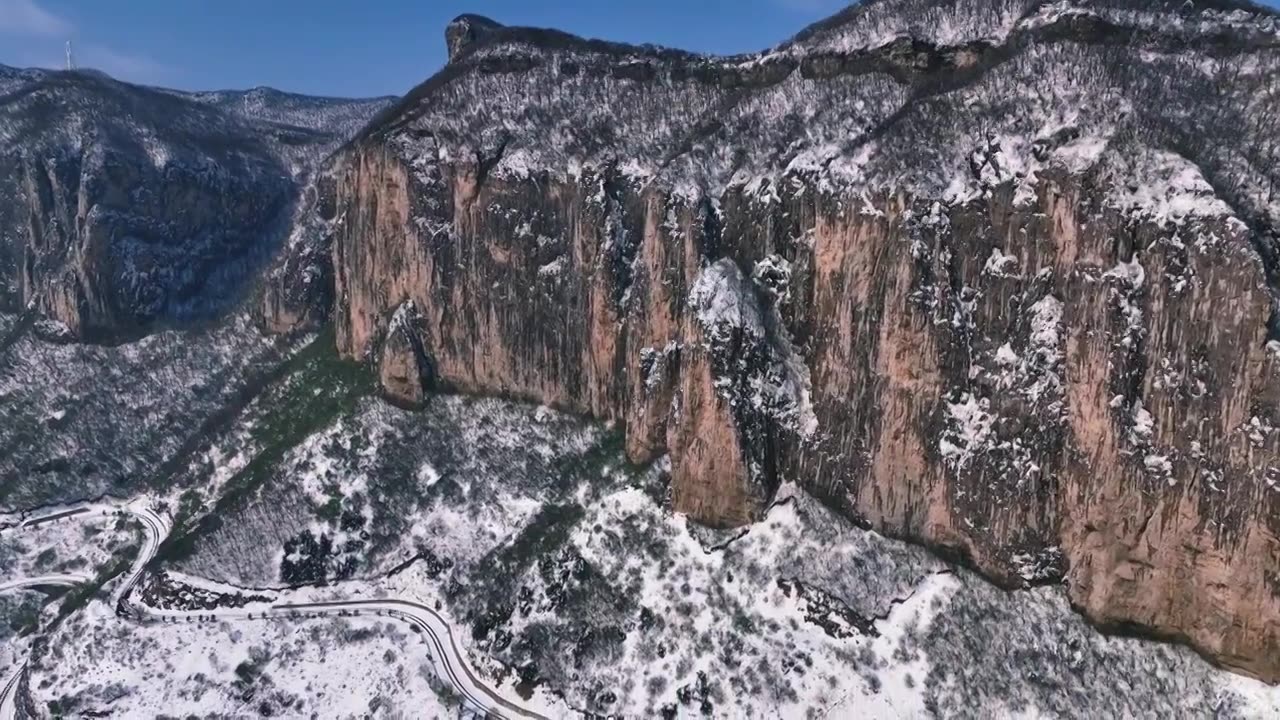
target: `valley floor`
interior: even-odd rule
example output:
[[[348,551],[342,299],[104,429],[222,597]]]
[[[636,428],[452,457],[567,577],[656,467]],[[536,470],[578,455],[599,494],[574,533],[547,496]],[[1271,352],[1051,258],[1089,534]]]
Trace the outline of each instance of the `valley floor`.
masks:
[[[1137,640],[1101,637],[1070,611],[1059,588],[1004,593],[965,571],[948,568],[914,548],[849,527],[802,494],[788,494],[763,523],[737,538],[709,538],[667,513],[639,487],[627,485],[601,498],[571,531],[548,579],[544,561],[525,570],[512,614],[478,638],[463,619],[475,609],[421,559],[395,575],[296,589],[250,591],[173,572],[152,579],[140,597],[152,613],[177,615],[173,621],[134,622],[111,607],[120,579],[45,634],[43,645],[11,636],[5,652],[16,665],[24,655],[34,656],[26,686],[30,702],[41,716],[101,713],[119,717],[188,716],[455,717],[467,707],[435,662],[429,636],[375,606],[327,617],[266,616],[263,607],[406,597],[447,616],[478,674],[513,700],[548,717],[575,716],[578,710],[605,705],[626,716],[805,717],[942,717],[1179,716],[1268,717],[1280,710],[1280,692],[1211,668],[1185,649]],[[33,531],[44,538],[95,522],[93,517],[70,517]],[[532,692],[521,671],[543,662]],[[39,544],[18,546],[11,531],[3,541],[25,555]],[[51,622],[57,603],[46,606],[41,620]],[[613,551],[619,538],[634,551]]]

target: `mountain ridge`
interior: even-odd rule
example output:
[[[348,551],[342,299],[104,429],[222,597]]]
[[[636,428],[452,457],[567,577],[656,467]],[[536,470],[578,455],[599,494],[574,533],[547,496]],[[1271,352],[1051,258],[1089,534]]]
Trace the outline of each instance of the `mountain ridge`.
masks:
[[[49,71],[0,68],[0,104],[6,111],[0,123],[0,181],[8,198],[0,211],[0,301],[10,312],[30,306],[42,313],[65,337],[112,342],[136,337],[158,327],[213,318],[241,302],[259,269],[274,253],[292,220],[293,207],[312,170],[388,100],[315,100],[278,92],[192,94],[120,82],[94,71]]]

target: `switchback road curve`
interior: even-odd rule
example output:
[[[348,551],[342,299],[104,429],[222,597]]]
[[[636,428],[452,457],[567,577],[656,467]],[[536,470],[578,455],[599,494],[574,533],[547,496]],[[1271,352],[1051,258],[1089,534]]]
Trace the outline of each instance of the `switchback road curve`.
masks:
[[[232,609],[205,611],[181,611],[157,609],[132,600],[133,591],[145,576],[146,569],[170,530],[166,520],[141,502],[127,504],[88,504],[21,521],[0,529],[0,534],[18,532],[66,519],[107,515],[129,515],[140,522],[145,532],[144,544],[124,580],[111,596],[120,616],[134,621],[189,620],[201,617],[247,620],[276,618],[325,617],[371,614],[383,615],[403,621],[426,636],[432,650],[432,660],[441,678],[452,685],[469,710],[494,718],[548,720],[545,716],[522,707],[503,696],[476,675],[456,641],[453,630],[446,620],[434,610],[415,601],[394,599],[368,599],[303,603],[278,602],[256,610]],[[11,673],[0,690],[0,720],[11,720],[16,717],[18,694],[27,668],[25,663]],[[86,576],[67,574],[0,582],[0,592],[25,587],[74,585],[90,581]]]

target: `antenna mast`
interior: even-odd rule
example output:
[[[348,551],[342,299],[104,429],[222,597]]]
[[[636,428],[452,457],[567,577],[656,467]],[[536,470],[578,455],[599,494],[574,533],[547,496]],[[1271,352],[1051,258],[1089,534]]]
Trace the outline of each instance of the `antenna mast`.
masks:
[[[72,49],[72,44],[69,39],[66,43],[66,70],[70,71],[76,69],[75,66]]]

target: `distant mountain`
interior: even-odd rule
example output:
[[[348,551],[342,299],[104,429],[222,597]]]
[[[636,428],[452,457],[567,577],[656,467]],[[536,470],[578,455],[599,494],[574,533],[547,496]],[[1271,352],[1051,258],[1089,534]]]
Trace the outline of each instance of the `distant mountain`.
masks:
[[[0,93],[8,93],[24,85],[38,81],[48,75],[50,71],[32,68],[15,68],[0,64]]]
[[[260,87],[247,90],[232,90],[185,93],[176,93],[196,101],[216,106],[244,118],[290,126],[302,127],[350,138],[368,122],[371,108],[391,104],[396,98],[351,99],[309,96],[289,93],[265,87]]]
[[[347,100],[311,98],[262,89],[239,93],[184,93],[127,84],[92,71],[59,72],[0,68],[0,307],[12,311],[29,305],[76,337],[109,338],[139,333],[155,322],[208,316],[233,303],[288,230],[294,202],[316,164],[351,135],[389,100]]]

